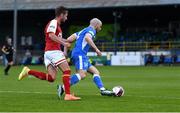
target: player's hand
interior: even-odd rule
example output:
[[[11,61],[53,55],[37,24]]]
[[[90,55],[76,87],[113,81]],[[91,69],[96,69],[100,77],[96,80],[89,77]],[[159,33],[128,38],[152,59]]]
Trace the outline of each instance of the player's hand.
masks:
[[[98,49],[97,48],[96,52],[98,56],[102,56],[102,54],[100,50]]]

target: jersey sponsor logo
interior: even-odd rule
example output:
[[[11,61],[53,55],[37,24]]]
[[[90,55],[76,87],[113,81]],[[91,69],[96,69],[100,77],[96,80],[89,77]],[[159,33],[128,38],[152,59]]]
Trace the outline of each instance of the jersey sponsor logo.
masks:
[[[50,28],[55,29],[55,26],[50,26]]]
[[[88,67],[88,62],[84,62],[84,67]]]

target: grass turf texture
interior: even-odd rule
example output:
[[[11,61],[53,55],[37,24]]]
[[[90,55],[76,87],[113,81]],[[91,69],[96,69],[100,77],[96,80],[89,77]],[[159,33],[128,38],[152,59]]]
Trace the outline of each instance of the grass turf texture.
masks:
[[[125,89],[125,93],[124,97],[109,97],[101,96],[98,90],[92,81],[92,76],[88,74],[87,78],[81,81],[76,85],[72,87],[72,92],[79,96],[83,99],[79,101],[70,101],[58,100],[56,93],[56,86],[60,80],[61,73],[59,73],[55,83],[49,83],[45,81],[39,80],[33,77],[26,78],[22,81],[18,81],[17,78],[19,73],[23,67],[21,66],[14,66],[10,71],[8,76],[4,76],[3,71],[4,67],[0,66],[0,111],[16,111],[20,112],[23,111],[27,111],[31,112],[34,111],[61,112],[59,111],[68,112],[100,112],[98,111],[107,112],[113,112],[126,111],[130,112],[137,111],[152,112],[154,111],[159,112],[163,111],[164,112],[173,111],[180,112],[180,67],[98,67],[101,73],[103,81],[106,87],[110,89],[114,86],[118,85],[122,85]],[[35,70],[45,71],[44,66],[30,66],[31,69],[37,69]],[[72,67],[72,71],[74,71],[74,67]]]

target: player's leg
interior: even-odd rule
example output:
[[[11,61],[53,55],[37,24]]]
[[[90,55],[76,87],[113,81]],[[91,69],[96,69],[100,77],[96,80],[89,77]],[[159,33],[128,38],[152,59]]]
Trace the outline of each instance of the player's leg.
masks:
[[[86,77],[86,73],[88,73],[84,70],[80,69],[81,70],[77,70],[77,73],[72,75],[71,74],[70,84],[71,86],[76,84],[81,80],[82,80]]]
[[[34,70],[29,70],[28,74],[33,76],[39,79],[44,80],[51,82],[54,82],[55,78],[56,80],[57,70],[54,66],[50,65],[47,67],[47,69],[48,73],[46,73]]]
[[[66,60],[64,61],[60,64],[57,66],[62,70],[63,74],[62,78],[64,86],[65,94],[64,100],[78,100],[81,98],[79,97],[75,97],[75,96],[70,94],[70,77],[71,73],[69,65],[67,61]],[[58,96],[60,96],[59,93]]]
[[[71,75],[70,80],[70,86],[75,85],[76,84],[86,76],[86,71],[82,70],[78,70],[76,74]],[[64,85],[59,85],[57,86],[58,90],[58,95],[59,97],[63,95],[65,87],[64,89]]]
[[[70,83],[72,84],[70,85],[75,85],[77,83],[81,80],[85,78],[86,76],[87,71],[88,67],[88,58],[85,56],[75,56],[77,57],[73,58],[73,61],[75,65],[75,67],[77,71],[77,73],[72,75],[71,78]]]
[[[53,82],[55,80],[57,72],[57,70],[52,64],[49,58],[45,57],[47,56],[45,53],[44,58],[44,62],[47,69],[48,73],[41,72],[36,70],[29,69],[28,67],[24,67],[20,74],[19,73],[19,78],[17,79],[21,80],[29,75],[30,75],[42,80],[46,80],[50,82]]]
[[[7,75],[8,75],[8,72],[13,64],[13,56],[12,55],[8,55],[6,56],[8,63],[4,70],[4,74]]]
[[[88,73],[89,71],[92,75],[93,73],[93,81],[100,90],[104,90],[104,88],[105,90],[104,85],[101,79],[100,74],[100,73],[95,66],[90,66],[88,70]]]
[[[47,69],[48,73],[41,72],[36,70],[29,69],[28,67],[24,67],[20,74],[18,79],[21,80],[29,75],[33,76],[41,80],[45,80],[50,82],[54,82],[55,78],[56,78],[57,70],[51,65],[49,65]]]
[[[86,76],[86,71],[85,70],[87,67],[83,65],[86,63],[82,63],[86,61],[82,59],[82,56],[79,57],[74,57],[73,60],[74,65],[75,63],[76,72],[78,73],[71,75],[70,80],[70,84],[71,86],[76,84],[82,79]],[[59,95],[60,97],[64,92],[64,85],[58,85],[58,89]]]
[[[51,54],[51,56],[48,56],[47,54],[47,58],[50,58],[52,63],[60,69],[61,69],[61,70],[63,73],[62,79],[63,81],[65,92],[66,94],[64,99],[67,100],[78,100],[81,98],[77,97],[76,97],[70,94],[70,77],[71,73],[70,68],[68,62],[67,62],[65,57],[62,51],[53,51],[55,52],[50,52]],[[58,88],[58,95],[60,98],[60,91]]]
[[[63,74],[62,78],[65,88],[65,92],[66,94],[70,94],[70,84],[69,79],[70,81],[70,75],[71,73],[70,68],[67,62],[65,61],[58,65],[58,67],[62,70]]]
[[[96,67],[91,65],[88,70],[89,73],[93,74],[93,81],[100,91],[101,93],[101,95],[112,96],[115,94],[111,91],[107,90],[104,86],[104,85],[100,76],[100,73]]]
[[[3,65],[6,67],[8,63],[7,59],[5,54],[2,55],[3,59]]]

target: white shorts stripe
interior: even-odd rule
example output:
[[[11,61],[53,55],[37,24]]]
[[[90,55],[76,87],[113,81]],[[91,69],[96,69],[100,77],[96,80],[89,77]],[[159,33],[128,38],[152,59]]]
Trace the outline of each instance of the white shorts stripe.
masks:
[[[79,69],[83,69],[83,67],[82,56],[79,56]]]
[[[55,63],[56,67],[57,66],[62,63],[66,61],[66,59],[64,59],[59,62]]]

